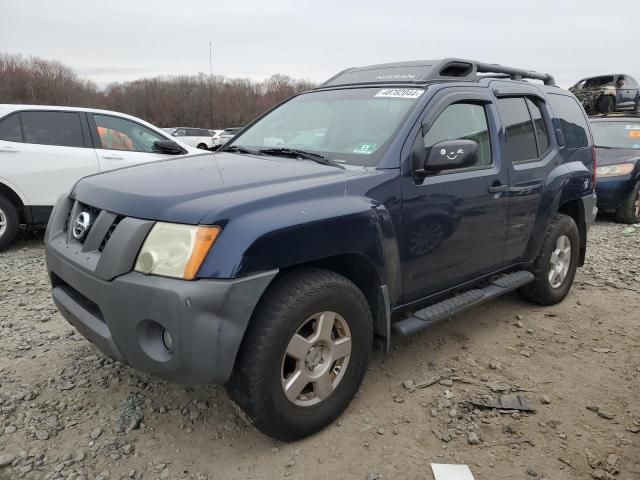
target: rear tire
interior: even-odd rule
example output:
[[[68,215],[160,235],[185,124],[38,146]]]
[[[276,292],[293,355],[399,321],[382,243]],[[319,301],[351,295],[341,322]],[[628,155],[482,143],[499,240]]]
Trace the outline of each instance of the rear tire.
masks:
[[[14,204],[4,197],[0,195],[0,250],[2,250],[11,244],[14,240],[18,232],[19,224],[19,214]]]
[[[640,223],[640,181],[639,181],[623,203],[621,207],[616,210],[615,215],[616,222],[630,224]]]
[[[598,112],[602,114],[606,114],[611,113],[615,110],[615,106],[613,98],[609,95],[603,95],[598,102]]]
[[[208,150],[208,148],[206,144],[202,143],[201,143],[197,145],[197,148],[200,149],[204,150]]]
[[[532,270],[535,278],[533,282],[520,288],[518,292],[525,300],[542,305],[551,305],[561,302],[567,295],[572,285],[576,273],[580,250],[580,241],[578,229],[574,220],[570,216],[558,213],[552,220],[544,239],[542,248],[539,255],[535,261]]]
[[[319,431],[335,420],[347,407],[356,394],[365,375],[373,339],[371,313],[364,295],[350,280],[333,272],[316,269],[306,269],[286,274],[270,287],[257,307],[245,336],[230,380],[225,387],[230,397],[259,431],[281,441],[295,441]]]

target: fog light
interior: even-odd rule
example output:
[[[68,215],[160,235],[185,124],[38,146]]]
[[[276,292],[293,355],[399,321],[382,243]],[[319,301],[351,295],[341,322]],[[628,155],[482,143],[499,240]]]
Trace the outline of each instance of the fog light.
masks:
[[[162,341],[165,348],[169,351],[173,351],[173,345],[174,347],[173,339],[171,335],[168,330],[164,329],[162,331]]]

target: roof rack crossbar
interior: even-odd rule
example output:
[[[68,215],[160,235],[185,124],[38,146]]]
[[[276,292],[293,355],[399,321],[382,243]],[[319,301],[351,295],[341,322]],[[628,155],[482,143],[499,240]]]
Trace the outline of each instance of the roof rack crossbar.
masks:
[[[549,74],[503,66],[502,65],[477,62],[477,73],[490,73],[507,74],[512,78],[517,80],[520,79],[531,79],[543,81],[545,85],[552,86],[556,85],[554,77]]]

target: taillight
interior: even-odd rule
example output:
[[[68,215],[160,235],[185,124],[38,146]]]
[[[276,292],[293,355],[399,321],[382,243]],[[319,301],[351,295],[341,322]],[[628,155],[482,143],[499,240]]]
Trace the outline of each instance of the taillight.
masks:
[[[592,176],[593,187],[595,190],[597,178],[596,174],[597,168],[597,153],[596,148],[594,145],[592,148],[593,172],[593,178]]]

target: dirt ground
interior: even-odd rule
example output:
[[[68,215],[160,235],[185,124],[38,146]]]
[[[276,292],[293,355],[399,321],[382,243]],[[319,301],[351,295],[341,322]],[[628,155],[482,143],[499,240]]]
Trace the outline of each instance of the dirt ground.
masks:
[[[640,479],[640,227],[634,229],[599,219],[589,235],[588,264],[580,270],[570,296],[560,305],[543,308],[523,302],[514,294],[475,309],[409,339],[396,341],[392,354],[376,353],[359,395],[336,423],[311,438],[292,444],[277,443],[244,424],[220,387],[186,387],[162,382],[108,359],[64,321],[51,302],[43,257],[41,235],[26,234],[10,249],[0,253],[0,479],[115,479],[124,478],[261,479],[284,478],[353,479],[433,479],[429,463],[464,463],[470,467],[476,479]],[[536,412],[518,413],[473,407],[465,401],[500,393],[521,394]],[[434,378],[441,380],[423,388],[407,388]]]

